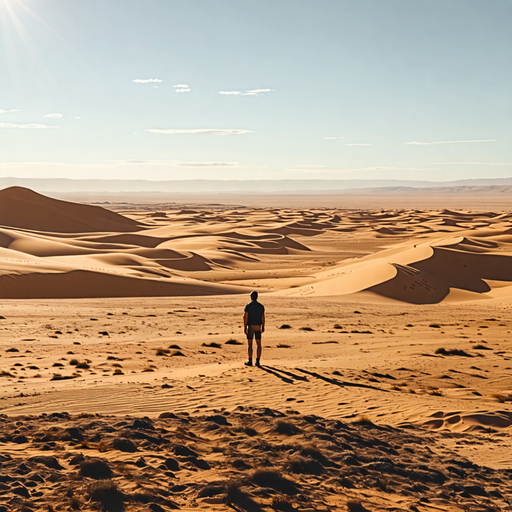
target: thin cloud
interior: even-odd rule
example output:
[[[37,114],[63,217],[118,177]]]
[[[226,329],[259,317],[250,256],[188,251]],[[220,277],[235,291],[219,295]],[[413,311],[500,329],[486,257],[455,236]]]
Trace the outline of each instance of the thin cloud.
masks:
[[[439,163],[433,163],[436,165],[479,165],[498,166],[512,166],[512,163],[502,163],[480,162],[441,162]]]
[[[373,144],[367,143],[348,143],[350,144],[345,144],[345,146],[370,146]]]
[[[190,129],[186,130],[180,129],[145,129],[144,131],[153,133],[173,135],[176,134],[199,134],[218,135],[222,136],[229,135],[238,135],[243,134],[254,133],[253,131],[236,129]]]
[[[4,123],[0,123],[0,128],[9,128],[30,129],[47,129],[60,128],[60,126],[52,126],[41,124],[31,123],[33,124],[18,124]]]
[[[317,172],[321,174],[326,173],[330,174],[341,173],[346,173],[368,171],[437,171],[442,170],[438,167],[434,168],[413,168],[409,167],[405,168],[399,167],[368,167],[364,168],[344,169],[329,169],[327,170],[321,169]],[[278,174],[300,173],[304,174],[316,171],[313,169],[298,169],[296,165],[294,168],[290,168],[283,172]]]
[[[160,79],[136,79],[132,81],[135,83],[144,83],[142,84],[151,83],[160,83],[164,81]]]
[[[324,168],[327,166],[323,165],[315,165],[302,164],[294,166],[294,168],[302,168],[311,169]]]
[[[173,86],[176,93],[183,93],[190,92],[191,89],[189,85],[185,84],[178,84]]]
[[[80,120],[81,118],[82,117],[75,116],[74,119]]]
[[[6,110],[0,109],[0,114],[6,113],[19,112],[21,111],[17,109]]]
[[[335,140],[338,138],[334,137],[324,137],[324,140]]]
[[[47,114],[43,116],[45,118],[60,119],[64,116],[62,114],[56,113],[50,113],[52,114]]]
[[[243,92],[241,91],[219,91],[219,94],[224,95],[248,96],[258,96],[266,94],[271,92],[275,92],[275,90],[271,89],[255,89],[251,90],[247,90]]]
[[[428,145],[447,144],[468,143],[475,143],[492,142],[496,142],[496,140],[494,139],[490,139],[488,140],[470,140],[448,141],[426,142],[406,142],[403,144],[408,145]]]
[[[118,165],[122,165],[126,164],[133,165],[168,165],[178,167],[234,167],[238,166],[239,162],[218,162],[214,161],[194,162],[183,161],[161,160],[146,160],[143,159],[139,160],[120,160],[110,161],[106,162]]]

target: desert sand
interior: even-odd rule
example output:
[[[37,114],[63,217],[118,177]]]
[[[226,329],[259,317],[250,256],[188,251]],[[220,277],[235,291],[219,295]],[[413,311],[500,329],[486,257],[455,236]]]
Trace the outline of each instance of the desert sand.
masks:
[[[220,204],[199,208],[115,207],[116,212],[96,206],[59,201],[18,187],[0,190],[0,510],[8,510],[263,510],[364,510],[469,511],[512,510],[512,350],[510,313],[512,293],[512,213],[506,209],[472,210],[421,208],[235,208]],[[267,312],[262,368],[246,368],[242,312],[252,289],[257,289]]]

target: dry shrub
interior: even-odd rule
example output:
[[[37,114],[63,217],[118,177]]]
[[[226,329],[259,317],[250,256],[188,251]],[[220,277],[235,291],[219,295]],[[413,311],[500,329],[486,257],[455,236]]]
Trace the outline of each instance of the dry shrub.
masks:
[[[301,431],[297,426],[290,422],[285,420],[277,420],[275,423],[274,429],[277,433],[290,436],[300,433]]]
[[[226,489],[225,485],[218,484],[214,483],[209,483],[201,489],[198,493],[198,497],[213,497],[221,494],[225,494],[226,493]]]
[[[284,324],[280,326],[279,329],[289,329],[293,328],[291,326],[287,324]]]
[[[156,356],[167,356],[170,352],[170,350],[165,348],[157,348],[156,351]]]
[[[469,357],[473,357],[472,355],[460,349],[446,349],[443,347],[436,349],[435,354],[438,354],[448,356],[456,356]]]
[[[223,347],[218,343],[214,342],[210,342],[212,343],[202,343],[202,346],[207,347],[213,348],[217,348],[219,349]]]
[[[231,479],[225,482],[224,487],[226,495],[226,503],[230,504],[231,503],[235,502],[245,495],[241,489],[241,488],[244,483],[243,479],[236,478],[238,479]]]
[[[271,507],[275,510],[286,512],[290,512],[294,510],[293,503],[288,496],[273,496],[271,503]]]
[[[268,487],[280,492],[291,495],[297,494],[298,491],[295,483],[282,475],[279,470],[271,469],[256,469],[249,478],[251,482],[261,487]]]
[[[79,499],[75,497],[71,497],[69,505],[72,510],[81,510],[81,503]]]
[[[230,345],[242,345],[243,343],[238,341],[238,340],[231,338],[225,342],[225,344]]]
[[[107,480],[113,477],[113,473],[107,462],[101,459],[87,459],[80,464],[80,472],[82,476],[89,477],[96,480]]]
[[[348,512],[368,512],[368,508],[367,510],[362,504],[360,500],[348,500],[346,504]]]
[[[78,359],[74,358],[68,363],[71,365],[75,366],[79,364],[79,363]]]
[[[498,402],[503,403],[508,402],[512,402],[512,395],[498,392],[495,392],[490,395],[498,401]]]
[[[362,425],[373,425],[373,423],[369,417],[364,415],[360,415],[355,419],[353,423],[354,423]]]
[[[277,348],[291,348],[291,345],[287,344],[279,343],[278,345],[277,343]]]
[[[319,475],[323,473],[324,469],[322,465],[316,460],[309,457],[305,457],[297,455],[291,457],[288,463],[288,468],[292,473],[303,474]]]
[[[105,480],[107,481],[96,482],[90,485],[88,491],[91,500],[98,502],[102,505],[103,510],[107,512],[121,512],[125,510],[124,503],[124,495],[118,488],[116,483],[111,480]]]
[[[432,396],[444,396],[444,394],[441,390],[437,388],[432,386],[428,386],[426,389],[426,393]]]
[[[312,332],[315,330],[310,327],[300,327],[299,330],[310,332]]]

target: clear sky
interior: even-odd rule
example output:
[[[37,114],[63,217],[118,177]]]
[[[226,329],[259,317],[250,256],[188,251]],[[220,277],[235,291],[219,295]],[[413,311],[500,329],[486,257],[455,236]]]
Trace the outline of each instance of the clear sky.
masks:
[[[481,177],[511,177],[512,169],[512,0],[0,0],[0,176],[35,177],[172,179],[321,179],[417,179],[448,180]]]

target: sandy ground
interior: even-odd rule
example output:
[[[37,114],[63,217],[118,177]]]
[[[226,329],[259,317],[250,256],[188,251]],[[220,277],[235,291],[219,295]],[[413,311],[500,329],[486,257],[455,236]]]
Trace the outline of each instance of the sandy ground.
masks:
[[[511,510],[512,482],[512,342],[510,336],[512,215],[504,211],[264,209],[246,210],[127,210],[125,217],[88,206],[63,204],[19,189],[0,191],[0,387],[0,510],[228,510],[458,510]],[[252,289],[258,289],[268,315],[261,369],[244,367],[243,308]]]

